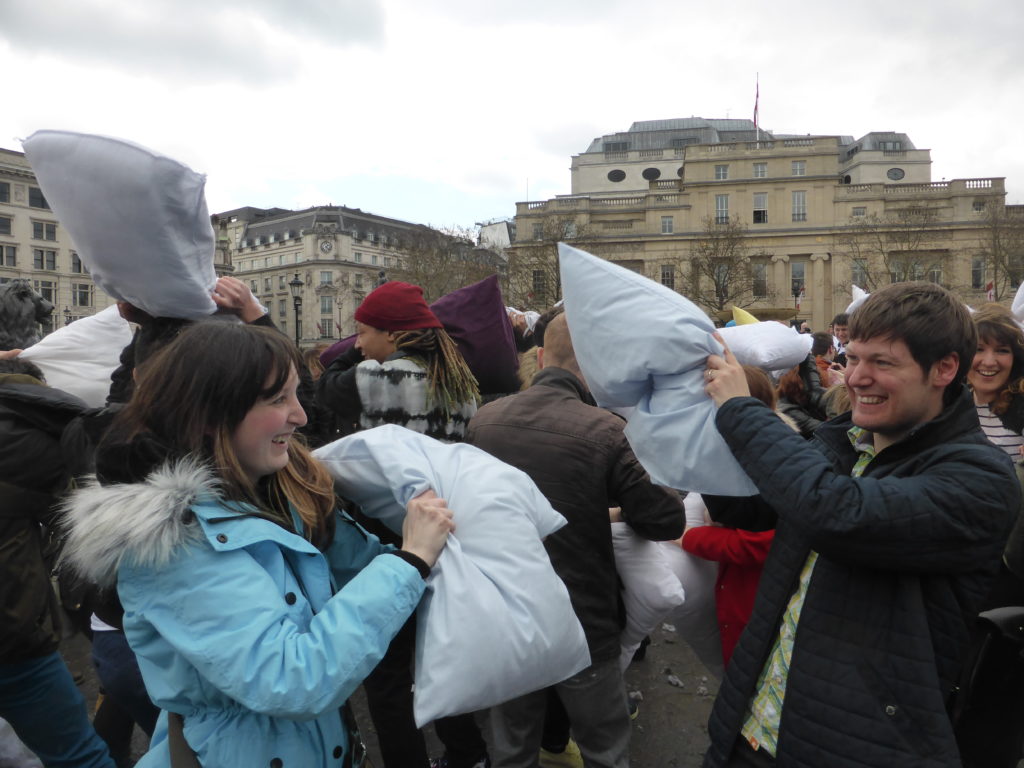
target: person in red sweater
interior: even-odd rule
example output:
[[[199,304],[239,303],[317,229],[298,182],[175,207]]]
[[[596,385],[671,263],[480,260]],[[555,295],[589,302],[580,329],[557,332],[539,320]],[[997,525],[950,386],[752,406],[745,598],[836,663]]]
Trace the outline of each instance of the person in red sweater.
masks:
[[[716,608],[721,640],[723,663],[727,665],[740,636],[750,618],[762,571],[775,531],[750,531],[712,524],[687,528],[681,540],[681,547],[690,554],[720,563],[715,588]],[[767,375],[758,367],[744,366],[751,394],[774,410],[777,404],[775,391]],[[788,418],[778,414],[798,431]]]

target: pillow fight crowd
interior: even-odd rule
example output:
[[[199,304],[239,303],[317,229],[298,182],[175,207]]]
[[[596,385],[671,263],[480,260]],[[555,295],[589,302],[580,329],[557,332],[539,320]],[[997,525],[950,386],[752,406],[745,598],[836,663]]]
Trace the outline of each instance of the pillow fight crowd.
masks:
[[[45,766],[131,766],[130,734],[135,724],[152,739],[140,766],[357,766],[369,764],[347,699],[363,685],[385,768],[575,766],[628,767],[632,712],[622,675],[644,637],[682,605],[710,604],[710,632],[679,626],[720,686],[709,723],[705,766],[1015,766],[1020,757],[1024,718],[1019,636],[1024,600],[1024,527],[1020,521],[1024,413],[1024,332],[1011,310],[994,303],[971,310],[943,287],[923,282],[888,285],[811,337],[774,322],[715,329],[701,312],[670,290],[570,248],[561,249],[565,303],[539,314],[503,308],[495,279],[461,290],[488,295],[499,332],[471,344],[414,285],[391,280],[369,293],[355,311],[356,337],[304,354],[277,328],[244,283],[230,276],[207,280],[211,317],[160,316],[120,284],[84,233],[72,232],[81,254],[134,330],[111,375],[105,403],[93,407],[46,382],[45,366],[17,347],[0,352],[0,515],[2,522],[0,714]],[[93,720],[57,648],[61,616],[88,635],[104,696]],[[673,584],[680,598],[638,619],[655,566],[671,554],[710,566],[712,575]],[[743,363],[742,338],[760,328],[799,345],[782,371]],[[457,620],[459,585],[478,570],[494,593],[472,612],[508,602],[505,619]],[[601,308],[631,290],[646,310],[608,318]],[[55,181],[40,173],[42,188],[62,221],[75,220]],[[587,294],[572,265],[596,272],[612,298]],[[429,759],[420,727],[433,720],[445,756]],[[510,658],[512,663],[497,684],[480,677]],[[490,646],[491,632],[514,639],[509,650]],[[693,471],[670,478],[662,467],[686,464]],[[647,387],[625,408],[623,391]]]

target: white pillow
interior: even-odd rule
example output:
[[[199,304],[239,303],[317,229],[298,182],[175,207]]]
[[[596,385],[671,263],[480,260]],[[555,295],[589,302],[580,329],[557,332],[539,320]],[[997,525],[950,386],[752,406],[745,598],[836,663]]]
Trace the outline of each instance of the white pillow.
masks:
[[[120,315],[116,306],[111,306],[94,315],[82,318],[53,332],[22,352],[19,358],[30,361],[38,366],[44,374],[48,385],[75,395],[92,407],[104,406],[111,382],[111,374],[118,367],[120,354],[132,339],[131,327]]]
[[[625,670],[644,637],[652,633],[669,612],[683,604],[685,600],[684,589],[669,566],[662,547],[637,535],[625,522],[611,523],[612,540],[616,568],[622,584],[622,595],[626,613],[626,624],[620,636],[620,668]]]
[[[577,360],[590,390],[598,404],[605,407],[636,406],[624,430],[634,452],[655,483],[682,490],[739,496],[757,494],[756,488],[738,464],[714,424],[716,408],[703,389],[707,355],[723,351],[712,335],[714,327],[705,312],[677,293],[638,274],[562,243],[558,244],[565,310]]]
[[[469,445],[443,443],[398,426],[386,425],[355,434],[318,449],[313,455],[327,466],[343,494],[360,505],[367,515],[380,519],[399,533],[407,501],[429,488],[445,499],[454,513],[456,528],[427,581],[427,592],[418,609],[415,674],[414,715],[418,727],[440,717],[487,708],[564,680],[591,664],[584,632],[572,608],[566,587],[554,571],[541,540],[566,524],[526,474]]]
[[[740,363],[757,367],[767,370],[787,370],[803,361],[810,352],[813,340],[810,334],[801,334],[795,329],[774,321],[765,321],[722,328],[717,330]]]
[[[852,300],[845,310],[845,314],[852,314],[867,298],[870,294],[854,284],[851,289]]]
[[[215,240],[204,194],[205,176],[170,158],[136,144],[110,137],[55,130],[36,131],[22,145],[49,205],[74,242],[78,254],[98,286],[115,299],[127,301],[155,317],[195,319],[212,314],[217,308],[210,295],[216,281],[214,262]]]

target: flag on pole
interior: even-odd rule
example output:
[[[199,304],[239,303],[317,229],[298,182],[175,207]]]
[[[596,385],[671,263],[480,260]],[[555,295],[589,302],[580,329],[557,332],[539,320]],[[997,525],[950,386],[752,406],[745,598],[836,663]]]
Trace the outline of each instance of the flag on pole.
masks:
[[[995,300],[994,283],[995,282],[991,281],[986,284],[986,293],[987,301],[991,302]]]
[[[755,102],[753,114],[753,120],[755,129],[756,141],[759,141],[760,136],[759,133],[759,72],[756,76],[755,97]]]

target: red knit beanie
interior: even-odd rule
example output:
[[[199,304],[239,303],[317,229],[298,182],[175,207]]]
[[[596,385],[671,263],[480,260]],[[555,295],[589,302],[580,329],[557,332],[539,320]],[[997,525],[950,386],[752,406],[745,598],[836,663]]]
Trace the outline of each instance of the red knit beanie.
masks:
[[[398,281],[389,281],[380,286],[367,295],[355,312],[355,319],[359,322],[381,330],[392,331],[432,328],[443,328],[442,324],[426,304],[421,287]]]

